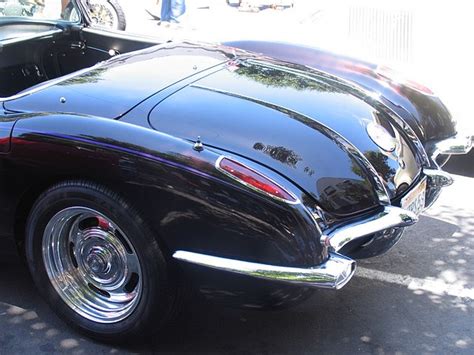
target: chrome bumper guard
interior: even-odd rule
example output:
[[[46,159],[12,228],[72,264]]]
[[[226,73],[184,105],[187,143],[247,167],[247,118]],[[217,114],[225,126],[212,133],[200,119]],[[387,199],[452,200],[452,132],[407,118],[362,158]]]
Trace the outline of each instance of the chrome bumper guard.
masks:
[[[338,228],[336,230],[321,237],[321,242],[336,252],[337,252],[350,242],[388,229],[406,227],[412,225],[418,221],[418,217],[413,212],[394,206],[385,206],[382,212],[380,212],[363,220]]]
[[[450,174],[446,172],[439,169],[430,169],[424,168],[423,172],[428,178],[428,188],[426,192],[425,201],[425,206],[424,210],[428,209],[435,203],[439,196],[443,187],[449,186],[453,183],[453,179]]]
[[[450,174],[442,170],[432,169],[425,169],[427,168],[423,169],[423,173],[428,177],[428,183],[430,187],[439,188],[448,186],[452,184],[453,183],[453,179]]]
[[[321,288],[338,289],[342,288],[352,277],[355,271],[356,266],[355,261],[342,255],[335,253],[329,253],[329,258],[323,263],[311,268],[306,268],[284,267],[243,261],[218,257],[185,251],[177,251],[173,254],[173,258],[190,263],[224,271],[236,273],[255,277],[273,281],[280,281],[297,285]]]

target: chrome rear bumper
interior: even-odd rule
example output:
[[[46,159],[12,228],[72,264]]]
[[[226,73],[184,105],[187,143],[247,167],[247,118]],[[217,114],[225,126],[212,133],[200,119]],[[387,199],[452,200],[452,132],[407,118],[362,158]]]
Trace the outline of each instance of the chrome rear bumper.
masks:
[[[307,286],[320,288],[339,289],[343,287],[352,277],[355,271],[356,266],[355,261],[342,255],[335,253],[329,253],[329,258],[323,263],[311,268],[305,268],[285,267],[256,263],[224,258],[185,251],[177,251],[173,254],[173,258],[190,263],[224,271],[247,275],[268,280],[292,283],[302,286]]]
[[[414,224],[418,219],[416,215],[409,211],[398,207],[386,206],[383,211],[358,222],[347,225],[321,237],[321,241],[329,250],[329,256],[326,261],[313,267],[305,268],[280,266],[250,262],[179,250],[173,254],[173,258],[182,261],[215,269],[269,280],[295,284],[295,285],[319,288],[338,289],[342,288],[353,276],[356,268],[355,261],[336,252],[350,242],[369,235],[391,229],[402,228]]]
[[[418,217],[413,212],[394,206],[385,206],[383,211],[360,221],[339,228],[321,237],[321,242],[336,252],[342,249],[346,244],[373,234],[384,231],[389,229],[406,227],[412,225],[418,221]]]
[[[418,221],[418,217],[412,212],[402,208],[386,204],[381,211],[368,217],[337,228],[322,235],[320,241],[325,246],[329,256],[326,261],[316,266],[305,268],[270,265],[220,257],[180,250],[173,253],[173,258],[185,262],[228,272],[240,274],[273,281],[279,281],[299,285],[319,288],[340,289],[351,279],[355,272],[356,264],[354,260],[341,254],[347,252],[347,248],[343,249],[347,245],[353,242],[363,244],[364,248],[367,243],[366,238],[372,236],[372,240],[376,240],[379,233],[386,240],[391,234],[396,235],[395,242],[400,236],[404,228],[414,224]],[[450,175],[439,169],[432,169],[424,168],[423,173],[428,179],[428,188],[426,192],[426,209],[436,200],[442,187],[450,185],[453,181]],[[467,154],[472,147],[471,137],[455,136],[439,142],[434,147],[432,157],[434,162],[439,154]],[[394,244],[392,243],[387,250]]]

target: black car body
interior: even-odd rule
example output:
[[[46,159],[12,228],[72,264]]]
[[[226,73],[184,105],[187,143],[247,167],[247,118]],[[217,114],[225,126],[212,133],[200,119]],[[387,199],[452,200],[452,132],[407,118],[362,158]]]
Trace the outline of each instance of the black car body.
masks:
[[[161,321],[175,302],[179,280],[187,280],[208,297],[251,307],[264,307],[302,298],[313,287],[340,289],[355,274],[355,259],[380,255],[396,244],[406,227],[416,222],[418,213],[435,201],[442,187],[453,182],[439,167],[439,158],[470,151],[470,140],[456,136],[454,123],[441,101],[423,88],[409,83],[396,83],[376,72],[378,67],[314,49],[274,43],[236,42],[234,46],[171,42],[158,44],[153,39],[139,38],[88,27],[86,13],[81,24],[24,19],[0,19],[1,66],[0,71],[1,231],[24,247],[33,276],[44,296],[60,308],[59,313],[92,336],[119,338],[125,334],[140,333],[156,316]],[[150,252],[134,239],[134,231],[127,226],[127,212],[149,235]],[[159,295],[160,306],[149,302],[144,290],[155,288],[172,296]],[[159,287],[147,275],[147,268],[159,258]],[[73,240],[62,249],[63,229]],[[72,283],[76,273],[90,274],[80,282]],[[71,235],[75,227],[82,240]]]

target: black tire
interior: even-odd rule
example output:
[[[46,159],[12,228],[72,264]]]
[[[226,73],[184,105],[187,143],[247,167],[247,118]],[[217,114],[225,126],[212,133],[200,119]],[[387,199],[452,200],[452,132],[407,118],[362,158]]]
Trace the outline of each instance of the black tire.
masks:
[[[119,0],[107,0],[107,1],[114,11],[117,18],[117,24],[112,28],[116,30],[125,31],[126,29],[126,18],[123,9],[118,1]],[[73,11],[76,11],[73,4],[70,2],[63,11],[62,18],[66,20],[71,21],[71,16],[73,16]]]
[[[35,203],[27,219],[25,244],[27,261],[33,278],[41,294],[61,318],[65,320],[68,324],[92,337],[105,341],[121,342],[126,341],[134,341],[157,331],[168,321],[171,314],[175,312],[173,308],[176,304],[176,286],[169,267],[156,239],[145,221],[140,217],[139,213],[126,202],[121,196],[103,186],[88,181],[66,181],[58,184],[50,188],[41,195]],[[99,212],[115,223],[124,232],[137,255],[140,266],[141,285],[140,296],[132,312],[125,319],[112,323],[104,323],[93,321],[76,312],[56,290],[48,274],[43,249],[43,240],[48,223],[58,212],[78,206]]]
[[[125,31],[126,27],[126,18],[123,9],[118,1],[119,0],[107,0],[110,4],[115,10],[117,16],[118,22],[117,30]]]

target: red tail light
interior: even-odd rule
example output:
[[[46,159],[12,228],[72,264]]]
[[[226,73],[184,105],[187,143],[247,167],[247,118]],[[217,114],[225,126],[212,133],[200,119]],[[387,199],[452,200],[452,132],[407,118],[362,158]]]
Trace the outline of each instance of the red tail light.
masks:
[[[298,199],[294,195],[283,188],[279,185],[263,175],[248,167],[240,163],[225,157],[223,157],[218,160],[216,165],[218,169],[222,171],[229,176],[252,189],[256,190],[276,199],[289,203],[297,203]]]

